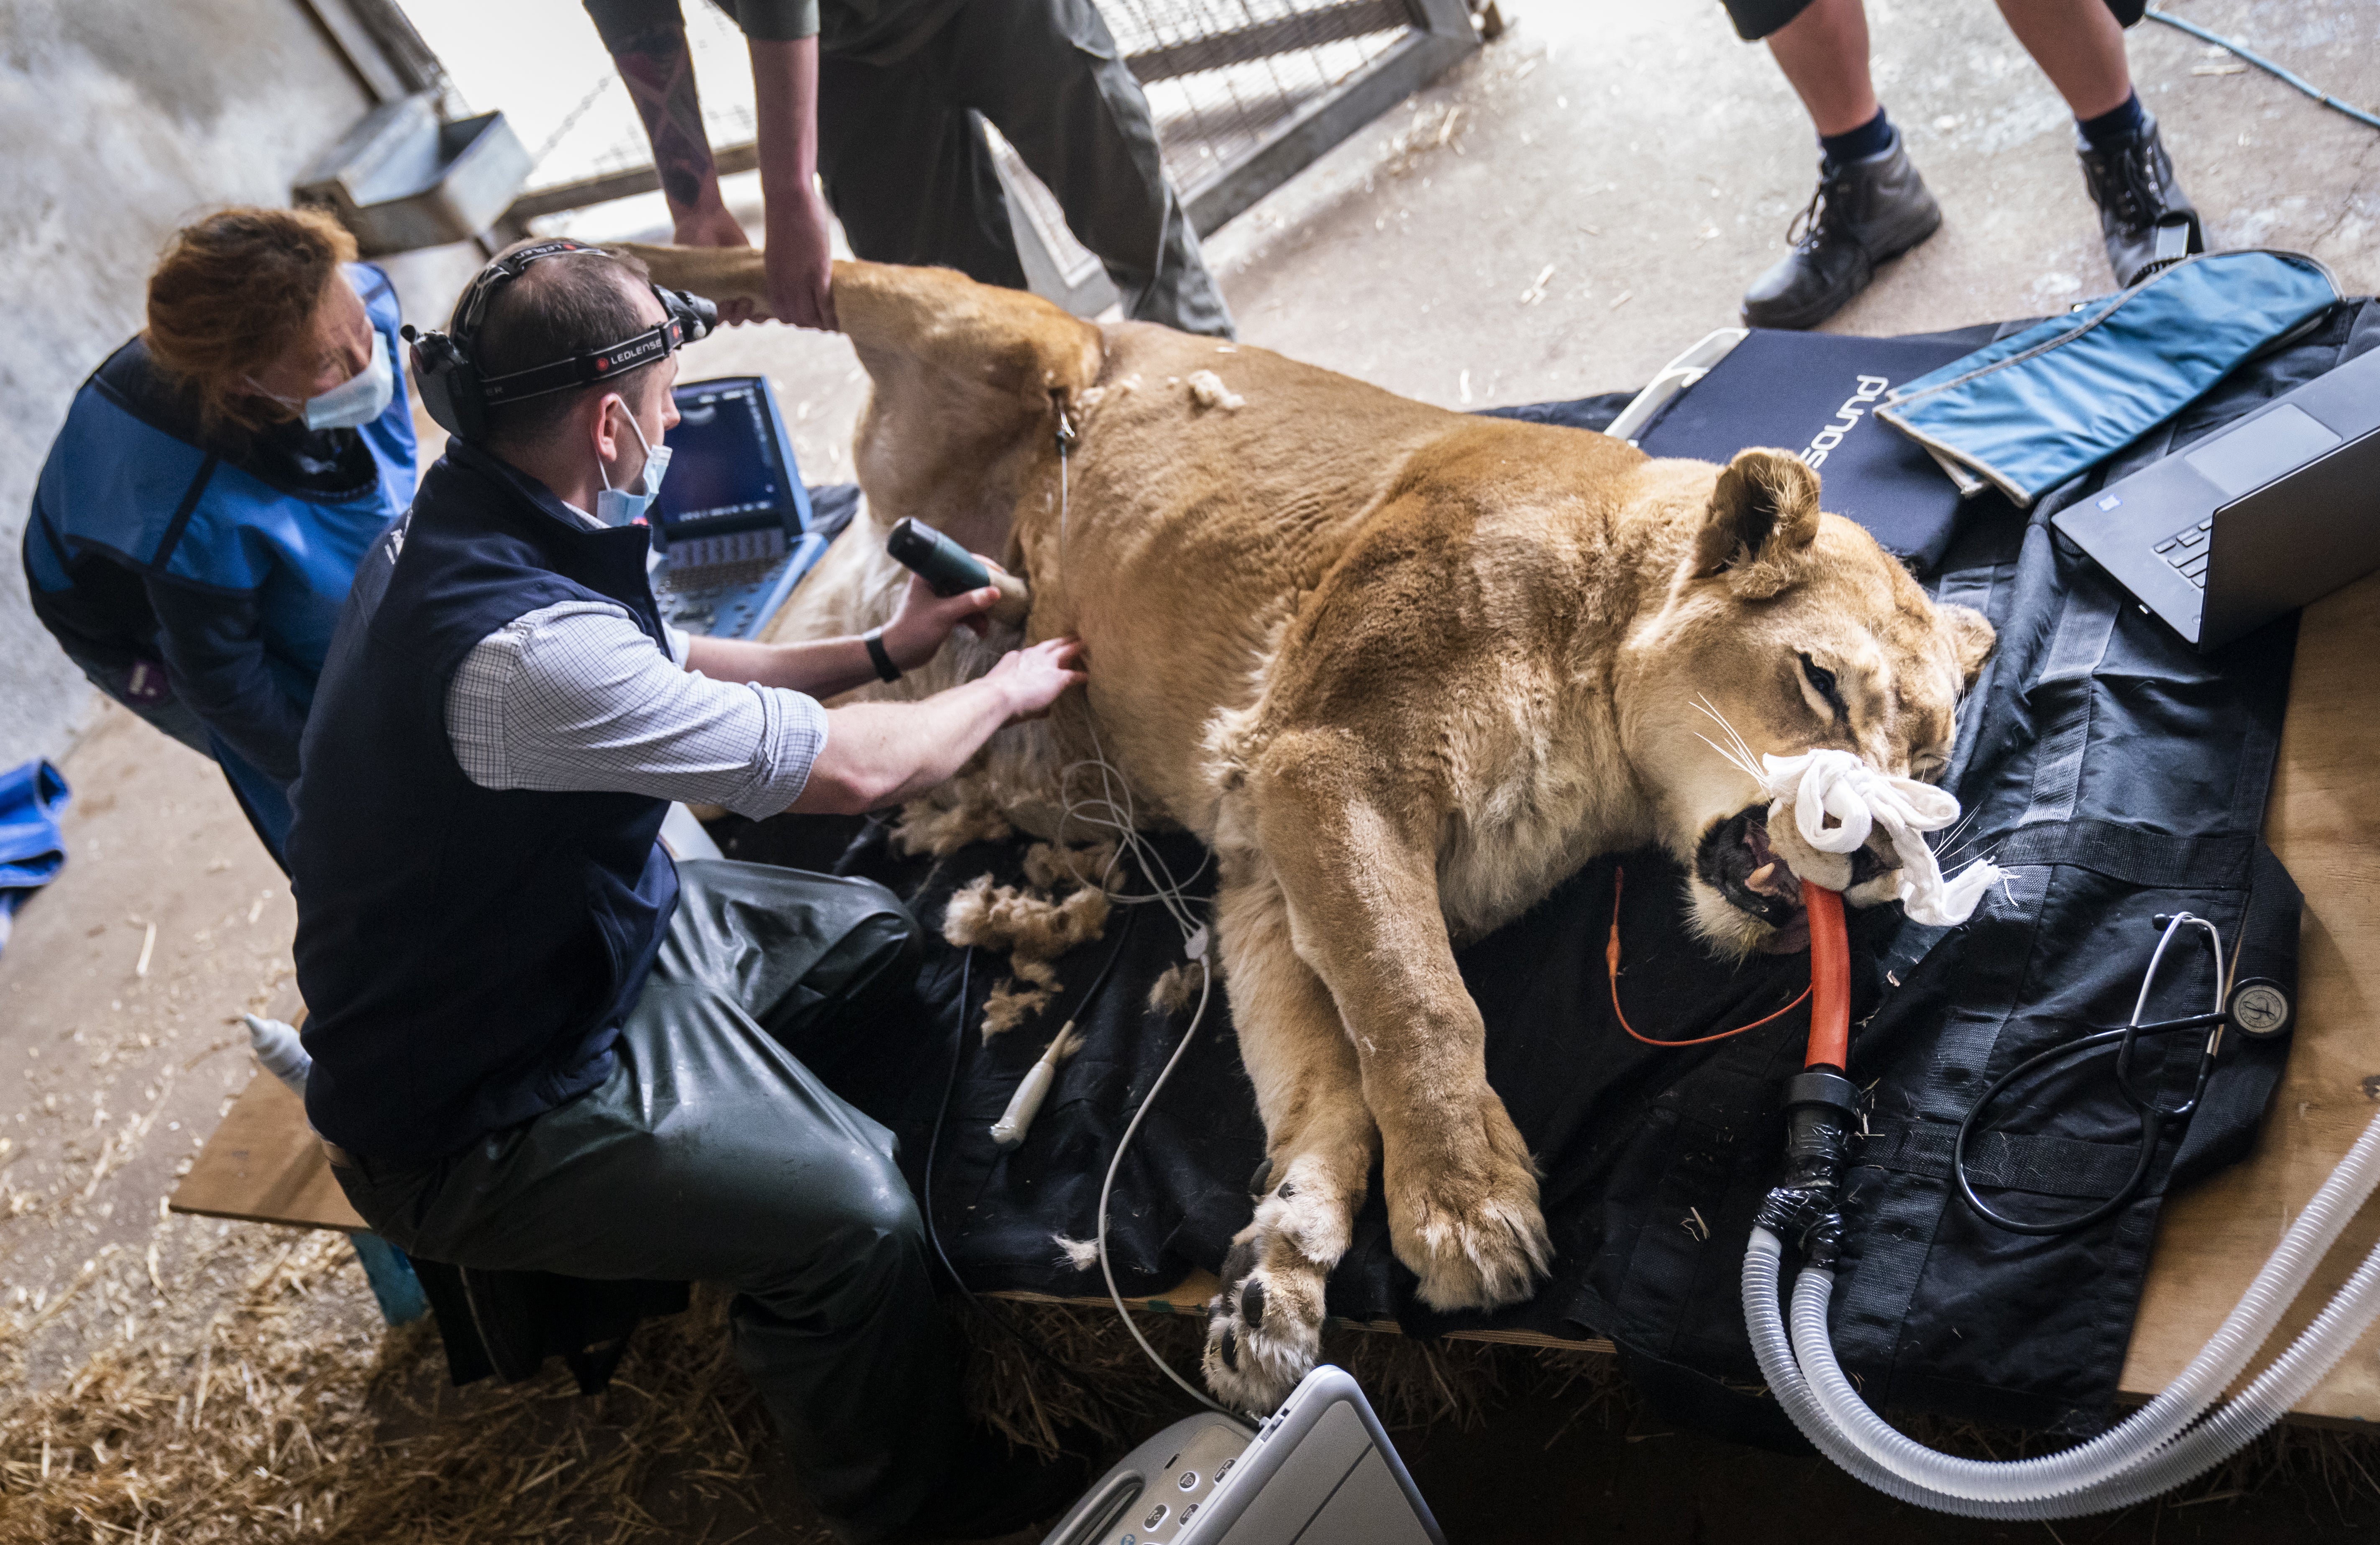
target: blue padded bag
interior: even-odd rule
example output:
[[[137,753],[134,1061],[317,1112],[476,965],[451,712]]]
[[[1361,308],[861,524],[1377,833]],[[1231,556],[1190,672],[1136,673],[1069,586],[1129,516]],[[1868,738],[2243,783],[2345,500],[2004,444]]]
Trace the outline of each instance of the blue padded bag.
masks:
[[[2334,277],[2319,261],[2291,252],[2248,250],[2190,257],[2124,290],[1993,344],[1892,391],[1875,415],[1941,456],[1971,468],[2022,507],[2115,453],[2208,391],[2235,368],[2325,313],[2342,297]]]

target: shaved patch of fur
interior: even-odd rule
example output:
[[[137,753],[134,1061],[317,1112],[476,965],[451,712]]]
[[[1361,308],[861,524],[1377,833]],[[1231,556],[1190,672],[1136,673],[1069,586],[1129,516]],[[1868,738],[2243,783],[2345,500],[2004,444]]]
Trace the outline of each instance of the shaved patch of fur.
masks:
[[[994,987],[987,998],[981,1033],[986,1040],[1014,1028],[1047,1004],[1052,992],[1042,989],[1019,989],[1014,979],[1005,979]]]

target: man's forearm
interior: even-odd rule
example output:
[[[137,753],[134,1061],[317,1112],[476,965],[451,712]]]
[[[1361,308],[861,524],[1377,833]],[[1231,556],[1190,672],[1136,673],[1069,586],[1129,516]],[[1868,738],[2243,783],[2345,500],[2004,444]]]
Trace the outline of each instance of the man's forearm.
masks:
[[[756,134],[765,208],[773,210],[791,206],[791,188],[808,191],[816,172],[818,142],[817,122],[819,40],[814,36],[786,41],[752,39],[749,43],[756,93]]]
[[[862,638],[851,636],[779,645],[764,645],[698,635],[690,638],[686,665],[710,677],[798,691],[818,699],[831,698],[879,679]]]
[[[681,215],[717,197],[717,174],[701,114],[689,48],[682,24],[651,26],[614,49],[614,60],[647,131],[662,189],[674,213]]]
[[[791,807],[795,811],[854,813],[900,803],[950,780],[1012,715],[1015,709],[1001,682],[980,678],[914,704],[857,704],[828,712],[829,736],[802,797]]]

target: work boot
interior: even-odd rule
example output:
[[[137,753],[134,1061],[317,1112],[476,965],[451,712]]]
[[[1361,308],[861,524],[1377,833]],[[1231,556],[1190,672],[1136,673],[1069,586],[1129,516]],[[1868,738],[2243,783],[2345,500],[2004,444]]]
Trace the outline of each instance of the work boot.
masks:
[[[2180,188],[2154,117],[2144,117],[2143,127],[2136,137],[2103,151],[2078,137],[2078,152],[2089,193],[2098,209],[2107,259],[2119,285],[2128,287],[2184,256],[2204,250],[2200,216]]]
[[[1898,129],[1889,147],[1873,155],[1840,164],[1822,159],[1818,189],[1787,233],[1794,249],[1756,280],[1744,296],[1741,315],[1749,326],[1804,330],[1819,324],[1844,306],[1872,281],[1876,265],[1920,244],[1940,226],[1940,210],[1908,155]]]

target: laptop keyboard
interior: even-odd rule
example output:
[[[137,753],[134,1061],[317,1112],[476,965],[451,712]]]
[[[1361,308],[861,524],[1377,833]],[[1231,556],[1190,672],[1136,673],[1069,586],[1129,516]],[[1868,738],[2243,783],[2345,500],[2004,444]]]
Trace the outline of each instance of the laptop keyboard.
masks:
[[[2155,551],[2199,589],[2204,588],[2212,523],[2211,518],[2185,528],[2154,545]]]
[[[768,556],[730,562],[682,567],[674,564],[668,565],[658,574],[659,588],[671,592],[699,593],[756,584],[765,579],[787,556],[783,552]]]

